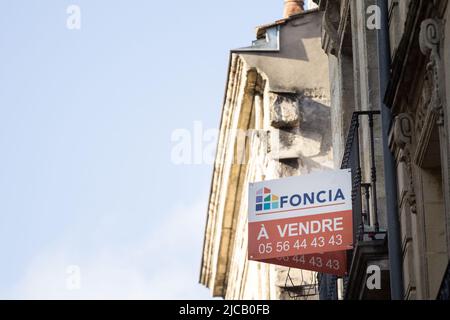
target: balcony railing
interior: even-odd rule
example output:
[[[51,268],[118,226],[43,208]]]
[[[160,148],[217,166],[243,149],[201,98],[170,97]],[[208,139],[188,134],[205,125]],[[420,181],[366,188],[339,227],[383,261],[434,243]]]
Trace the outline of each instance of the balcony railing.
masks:
[[[375,239],[378,234],[383,234],[386,232],[380,232],[380,228],[378,215],[377,182],[377,174],[375,150],[375,132],[374,123],[375,117],[380,115],[380,111],[359,111],[353,113],[346,143],[344,153],[341,169],[352,169],[352,196],[355,230],[354,235],[354,242]],[[360,140],[361,142],[360,129],[364,120],[368,122],[369,140],[369,149],[370,159],[369,163],[370,167],[370,181],[363,181],[362,172],[362,158]]]
[[[288,269],[288,272],[286,278],[284,287],[280,288],[288,295],[289,299],[296,300],[308,300],[317,298],[319,295],[319,275],[315,275],[312,282],[311,279],[304,279],[303,271],[300,272],[300,279],[294,280],[291,274],[292,269]]]
[[[379,216],[377,186],[377,175],[375,141],[375,120],[380,115],[380,111],[359,111],[353,113],[345,146],[341,169],[351,169],[352,173],[352,201],[353,205],[354,239],[355,247],[360,243],[376,240],[381,240],[386,238],[386,232],[380,229]],[[320,275],[319,280],[319,287],[321,299],[330,300],[336,299],[337,295],[337,277],[329,275]],[[362,136],[362,126],[368,130],[368,150],[362,150],[361,146]],[[363,160],[366,167],[369,166],[370,172],[370,181],[364,181],[363,176]],[[345,292],[349,286],[349,277],[344,277],[343,282]],[[353,251],[348,254],[349,260],[349,265],[352,265],[354,257]],[[363,158],[363,153],[369,153],[369,158]]]

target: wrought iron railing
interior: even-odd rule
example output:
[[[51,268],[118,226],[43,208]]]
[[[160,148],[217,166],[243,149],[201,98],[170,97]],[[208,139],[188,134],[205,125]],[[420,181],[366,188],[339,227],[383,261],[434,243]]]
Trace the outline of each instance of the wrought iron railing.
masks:
[[[353,209],[354,231],[354,243],[376,239],[379,234],[385,236],[386,232],[380,230],[377,193],[377,174],[375,144],[375,119],[380,115],[380,111],[359,111],[353,113],[345,146],[341,169],[351,169],[352,173],[352,195]],[[361,132],[360,128],[364,125],[363,121],[367,121],[369,134],[369,149],[370,181],[363,181],[362,170],[362,155],[361,151],[366,152],[366,150],[361,150]],[[319,290],[321,294],[321,299],[328,300],[332,300],[337,299],[337,277],[323,274],[319,278]],[[344,277],[343,282],[344,292],[348,286],[348,277]],[[352,254],[348,255],[351,259]]]
[[[364,241],[366,236],[372,240],[380,231],[378,212],[377,185],[377,175],[375,145],[375,134],[374,121],[376,116],[380,115],[380,111],[359,111],[353,113],[345,148],[341,169],[352,169],[352,196],[354,217],[355,233],[354,242],[360,241]],[[364,182],[362,175],[362,162],[360,140],[361,142],[360,129],[363,120],[368,120],[369,141],[370,165],[370,181]]]
[[[303,271],[300,271],[300,279],[297,279],[299,283],[292,278],[291,273],[292,269],[289,268],[286,278],[284,287],[281,288],[287,294],[290,299],[295,300],[308,300],[314,297],[319,296],[319,275],[317,274],[313,276],[313,279],[304,279],[304,275]]]

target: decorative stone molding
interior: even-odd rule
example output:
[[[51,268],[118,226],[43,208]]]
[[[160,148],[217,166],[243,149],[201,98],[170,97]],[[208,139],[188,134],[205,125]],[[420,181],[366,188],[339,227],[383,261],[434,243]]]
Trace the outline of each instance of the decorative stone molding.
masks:
[[[441,46],[443,38],[443,25],[440,20],[432,19],[427,19],[422,22],[419,37],[419,41],[421,52],[429,58],[428,64],[421,95],[418,105],[416,115],[417,120],[416,124],[417,146],[414,156],[414,162],[421,167],[426,156],[428,146],[434,129],[436,124],[444,130],[446,101],[445,98],[445,87],[441,84],[445,83],[445,76],[443,66],[443,62],[440,53]]]
[[[339,39],[338,30],[340,22],[340,13],[339,2],[335,0],[328,0],[325,5],[325,9],[322,26],[323,26],[322,33],[322,47],[326,53],[336,56],[338,55],[339,45]]]
[[[395,144],[401,149],[404,149],[410,146],[412,142],[413,128],[413,122],[411,116],[405,113],[403,113],[396,117],[393,129],[394,131],[394,136],[393,136]]]
[[[412,117],[406,113],[402,113],[395,118],[391,134],[391,138],[390,147],[396,156],[398,164],[398,170],[403,172],[399,172],[399,181],[400,195],[404,194],[410,207],[411,213],[416,214],[417,212],[417,205],[413,174],[413,164],[411,152],[414,130],[414,125]]]
[[[420,46],[421,50],[424,55],[433,54],[439,55],[439,45],[442,39],[442,30],[441,32],[442,27],[441,22],[434,19],[427,19],[422,22],[421,27],[419,38]]]
[[[416,110],[415,118],[416,126],[415,130],[419,140],[419,138],[425,126],[426,118],[430,107],[434,89],[432,85],[432,81],[430,80],[428,75],[424,79],[423,87],[418,103]]]
[[[427,66],[427,69],[431,77],[434,90],[431,103],[432,110],[437,114],[437,122],[441,127],[444,123],[444,98],[445,93],[442,84],[444,81],[444,77],[442,69],[443,63],[440,54],[440,48],[443,37],[443,26],[442,22],[436,19],[427,19],[422,22],[419,38],[419,42],[421,51],[424,55],[429,56],[430,61]]]

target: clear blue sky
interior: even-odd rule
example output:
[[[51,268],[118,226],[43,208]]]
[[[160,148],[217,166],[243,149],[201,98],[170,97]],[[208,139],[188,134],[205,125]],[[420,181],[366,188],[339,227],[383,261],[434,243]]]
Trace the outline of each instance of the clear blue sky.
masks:
[[[283,0],[184,1],[112,0],[0,0],[0,298],[210,298],[210,293],[197,284],[212,166],[207,165],[193,166],[177,166],[171,163],[171,133],[178,128],[192,129],[194,120],[201,120],[205,128],[218,127],[225,84],[229,50],[250,44],[254,37],[254,27],[281,18]],[[81,290],[66,290],[66,267],[74,264],[81,268]],[[81,30],[68,30],[66,9],[71,3],[81,7]]]

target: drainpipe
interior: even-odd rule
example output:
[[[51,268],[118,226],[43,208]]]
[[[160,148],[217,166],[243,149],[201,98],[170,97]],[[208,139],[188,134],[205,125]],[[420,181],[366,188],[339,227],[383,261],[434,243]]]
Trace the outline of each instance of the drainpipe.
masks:
[[[379,69],[380,81],[381,108],[384,166],[387,217],[388,227],[388,241],[390,272],[391,296],[392,300],[403,300],[404,296],[403,277],[402,265],[403,265],[398,207],[397,182],[395,161],[392,153],[389,147],[389,133],[392,122],[392,114],[390,108],[384,104],[384,99],[390,77],[390,69],[391,63],[389,33],[389,17],[388,0],[378,0],[378,5],[380,9],[381,21],[381,27],[378,31]]]

